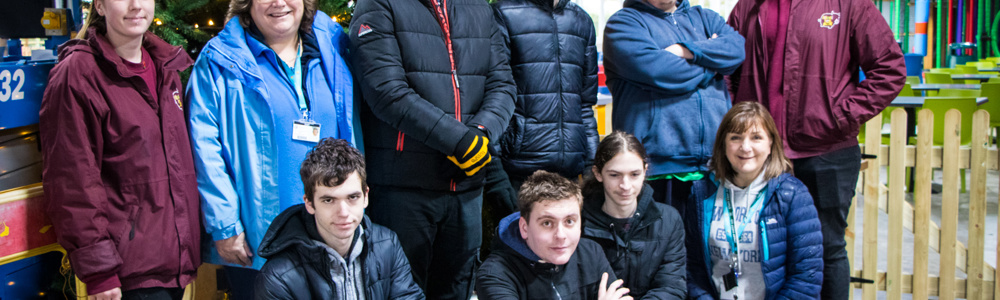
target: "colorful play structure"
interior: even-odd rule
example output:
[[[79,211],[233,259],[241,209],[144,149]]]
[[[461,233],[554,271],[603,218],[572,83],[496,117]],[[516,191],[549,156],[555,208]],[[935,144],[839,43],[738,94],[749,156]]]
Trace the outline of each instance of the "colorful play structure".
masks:
[[[989,57],[994,57],[1000,54],[997,37],[1000,32],[1000,11],[1000,3],[995,0],[942,0],[938,1],[924,0],[906,1],[894,0],[875,2],[883,14],[888,14],[888,22],[905,53],[923,56],[922,64],[924,69],[935,68],[946,68]],[[914,18],[911,28],[911,9]]]

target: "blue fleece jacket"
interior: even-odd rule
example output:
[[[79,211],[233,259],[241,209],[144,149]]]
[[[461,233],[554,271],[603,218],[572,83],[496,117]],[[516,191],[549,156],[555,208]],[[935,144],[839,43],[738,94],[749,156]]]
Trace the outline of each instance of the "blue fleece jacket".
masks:
[[[768,181],[763,193],[767,199],[760,213],[758,226],[761,232],[758,247],[763,253],[764,259],[761,263],[767,299],[818,299],[823,277],[823,238],[817,213],[811,196],[804,185],[790,174],[785,173]],[[696,205],[687,205],[684,219],[686,223],[686,246],[688,253],[688,299],[718,299],[719,291],[711,284],[710,257],[708,251],[708,235],[718,184],[711,178],[694,182],[690,201]]]
[[[744,38],[733,30],[718,13],[698,6],[692,6],[685,0],[678,1],[678,7],[673,13],[667,13],[639,0],[626,0],[623,8],[610,18],[605,29],[604,48],[604,63],[608,86],[612,93],[614,106],[612,121],[614,128],[634,134],[645,145],[650,161],[648,176],[707,170],[705,165],[710,157],[715,134],[722,117],[732,105],[722,75],[731,74],[744,60]],[[689,60],[663,50],[674,44],[681,44],[693,54],[694,58]]]

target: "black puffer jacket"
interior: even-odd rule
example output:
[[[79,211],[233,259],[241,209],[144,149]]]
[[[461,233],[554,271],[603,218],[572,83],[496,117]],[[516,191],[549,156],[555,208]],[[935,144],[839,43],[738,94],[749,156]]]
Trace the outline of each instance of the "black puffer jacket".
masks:
[[[584,196],[584,209],[583,214],[585,222],[584,237],[595,241],[602,246],[612,267],[617,275],[630,290],[630,295],[637,299],[685,299],[687,292],[686,271],[685,228],[679,213],[672,207],[652,200],[652,188],[648,185],[644,185],[635,214],[631,219],[629,231],[622,238],[613,232],[621,229],[613,229],[612,217],[603,212],[601,208],[605,200],[603,186],[587,192]]]
[[[478,298],[483,300],[504,299],[519,299],[523,300],[538,299],[597,299],[598,288],[603,273],[608,273],[608,284],[617,280],[599,245],[587,239],[581,239],[574,253],[565,265],[559,266],[549,263],[541,263],[539,258],[530,249],[520,235],[518,224],[520,213],[514,213],[501,220],[499,227],[499,239],[494,240],[494,248],[498,249],[490,254],[476,274],[476,293]]]
[[[321,239],[318,233],[314,216],[308,213],[302,203],[288,208],[275,218],[264,237],[258,254],[268,260],[257,277],[254,294],[257,299],[337,299],[330,272],[333,263],[330,259],[327,250],[312,241]],[[365,298],[369,300],[384,299],[425,299],[423,292],[413,280],[409,263],[394,232],[382,226],[373,223],[365,216],[361,225],[364,230],[364,248],[360,257],[363,267],[362,274],[366,288]]]
[[[469,177],[445,157],[454,153],[460,141],[467,132],[481,125],[491,141],[496,141],[506,128],[512,113],[515,89],[501,35],[486,0],[358,0],[349,33],[353,66],[367,106],[360,105],[370,184],[437,190],[463,191],[482,187],[484,171]]]
[[[514,115],[501,143],[504,168],[512,177],[524,179],[539,168],[557,173],[574,179],[591,163],[599,140],[593,108],[597,100],[597,59],[595,27],[589,15],[574,2],[562,0],[553,7],[553,0],[503,0],[493,4],[496,19],[509,47],[510,63],[517,89]]]

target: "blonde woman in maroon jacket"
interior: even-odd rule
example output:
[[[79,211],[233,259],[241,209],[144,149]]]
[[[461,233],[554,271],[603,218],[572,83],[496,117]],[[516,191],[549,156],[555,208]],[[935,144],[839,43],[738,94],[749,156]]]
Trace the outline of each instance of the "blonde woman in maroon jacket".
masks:
[[[185,286],[193,281],[200,262],[200,209],[194,168],[183,109],[183,91],[178,72],[192,65],[192,59],[180,48],[171,45],[147,31],[154,14],[154,0],[95,0],[87,28],[79,36],[59,48],[59,62],[50,74],[40,113],[40,137],[43,154],[43,188],[49,203],[48,212],[60,244],[66,249],[75,274],[87,285],[88,299],[180,299]]]

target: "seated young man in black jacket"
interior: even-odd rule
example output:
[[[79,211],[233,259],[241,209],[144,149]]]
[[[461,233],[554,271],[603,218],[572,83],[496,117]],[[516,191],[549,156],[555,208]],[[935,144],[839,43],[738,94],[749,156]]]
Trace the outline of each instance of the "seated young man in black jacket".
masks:
[[[562,176],[544,171],[535,171],[522,185],[518,195],[520,211],[507,216],[499,224],[499,239],[495,241],[496,248],[483,263],[476,276],[476,292],[479,299],[630,299],[627,288],[621,287],[623,281],[617,280],[600,246],[593,241],[581,239],[582,218],[581,214],[582,198],[579,186]],[[609,277],[612,283],[608,286]]]
[[[424,299],[424,294],[413,280],[409,263],[394,232],[370,221],[363,211],[368,204],[368,187],[366,181],[365,160],[359,151],[344,140],[325,138],[311,150],[302,164],[300,174],[305,187],[304,203],[290,207],[277,216],[266,232],[258,253],[267,260],[258,276],[254,293],[257,299]]]

